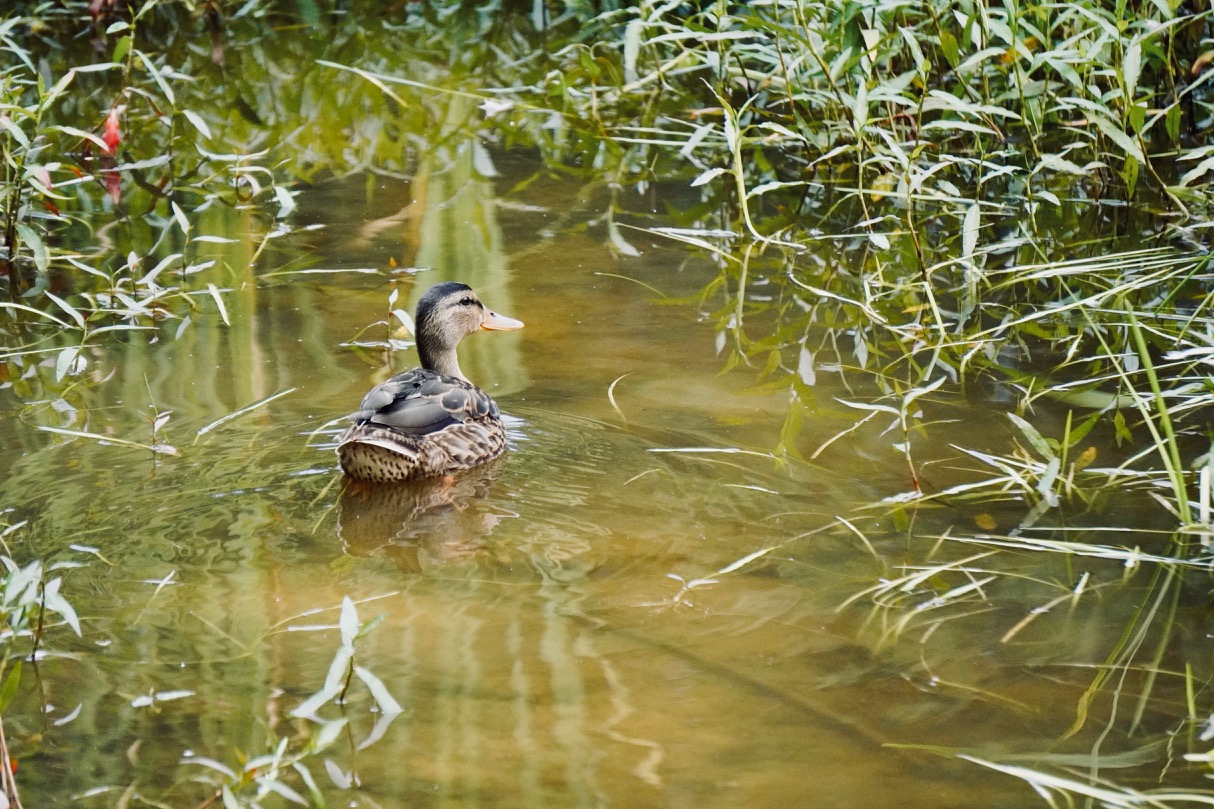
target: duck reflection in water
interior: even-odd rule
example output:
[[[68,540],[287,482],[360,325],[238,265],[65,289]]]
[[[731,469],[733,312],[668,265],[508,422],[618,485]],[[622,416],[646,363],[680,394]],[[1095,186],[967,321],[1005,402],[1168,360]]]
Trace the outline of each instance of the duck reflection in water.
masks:
[[[447,477],[386,484],[350,480],[339,497],[336,529],[346,551],[353,556],[386,556],[403,570],[420,573],[425,565],[447,564],[469,558],[486,548],[485,540],[502,520],[514,516],[511,512],[490,506],[488,496],[502,463],[500,459]]]

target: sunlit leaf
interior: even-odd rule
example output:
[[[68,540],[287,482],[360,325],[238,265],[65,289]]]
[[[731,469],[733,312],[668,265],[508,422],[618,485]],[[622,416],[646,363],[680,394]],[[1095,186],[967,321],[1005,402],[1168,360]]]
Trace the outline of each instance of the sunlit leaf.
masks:
[[[716,571],[713,575],[724,575],[735,571],[766,555],[772,551],[778,549],[775,547],[767,547],[751,553]]]
[[[764,122],[759,125],[760,128],[770,130],[778,133],[788,138],[804,143],[808,142],[805,136],[794,131],[778,123],[772,122]]]
[[[166,256],[151,270],[136,282],[141,285],[148,286],[152,285],[157,277],[168,267],[183,257],[181,253],[171,253]]]
[[[416,334],[415,327],[411,317],[404,309],[394,309],[390,311],[410,334]]]
[[[342,646],[351,646],[359,631],[359,621],[356,608],[353,601],[346,595],[342,601],[339,624]]]
[[[696,177],[690,184],[693,187],[701,186],[709,182],[713,179],[728,172],[728,169],[718,167],[706,170]]]
[[[1014,413],[1007,413],[1008,417],[1017,426],[1033,448],[1036,451],[1044,458],[1052,458],[1055,454],[1046,439],[1030,424],[1022,418]]]
[[[73,630],[78,637],[82,635],[79,620],[73,607],[59,592],[62,582],[61,578],[55,578],[46,585],[43,593],[44,603],[48,609],[60,615]]]
[[[1126,134],[1122,128],[1103,114],[1095,114],[1090,117],[1090,121],[1107,137],[1123,150],[1127,156],[1132,157],[1139,162],[1143,162],[1145,158],[1137,140]]]
[[[7,115],[0,115],[0,127],[3,127],[17,142],[23,150],[28,150],[30,146],[29,138],[23,130]]]
[[[59,131],[77,138],[91,142],[99,148],[104,150],[108,150],[108,146],[102,138],[94,133],[85,131],[74,127],[57,125],[49,128],[55,131]]]
[[[637,62],[639,54],[642,33],[644,29],[644,22],[639,19],[634,19],[626,26],[624,34],[623,53],[624,81],[629,84],[636,82],[638,78],[637,69]]]
[[[962,257],[966,259],[972,259],[978,242],[981,218],[981,210],[979,205],[975,204],[969,206],[964,216],[962,232]]]
[[[170,105],[175,105],[176,99],[173,91],[166,81],[161,71],[147,54],[137,48],[134,52],[138,55],[148,74],[153,78],[164,97]]]
[[[188,756],[180,759],[180,764],[192,764],[206,767],[220,773],[233,781],[237,778],[236,772],[223,763],[211,758],[200,756]]]
[[[1125,87],[1126,97],[1126,104],[1133,103],[1136,94],[1141,67],[1142,49],[1139,41],[1135,39],[1125,50],[1122,62],[1122,76]]]
[[[275,198],[279,205],[279,209],[276,215],[277,219],[285,219],[296,209],[296,204],[292,190],[276,184],[273,188]]]
[[[300,718],[314,718],[318,710],[331,701],[341,692],[342,684],[340,678],[334,687],[325,686],[291,711],[289,715]],[[347,654],[342,662],[343,665],[348,663],[349,657]],[[331,666],[330,673],[335,669]],[[342,656],[341,651],[337,655]],[[334,663],[338,662],[336,657]]]
[[[231,325],[226,307],[219,289],[212,283],[208,283],[207,288],[216,304],[219,312],[224,323],[229,326]]]
[[[367,669],[356,665],[353,670],[369,689],[376,703],[384,714],[392,714],[401,713],[403,709],[398,702],[394,699],[380,679]]]
[[[182,231],[183,234],[188,235],[190,231],[190,224],[184,212],[175,201],[171,201],[170,205],[175,220]]]
[[[79,328],[84,329],[86,325],[85,319],[82,313],[74,307],[48,290],[42,293],[73,319]]]

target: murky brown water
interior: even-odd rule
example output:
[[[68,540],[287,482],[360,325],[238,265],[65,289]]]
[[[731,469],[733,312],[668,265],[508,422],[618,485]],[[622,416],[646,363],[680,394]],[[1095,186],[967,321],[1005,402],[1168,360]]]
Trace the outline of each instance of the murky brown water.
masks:
[[[981,546],[959,552],[937,538],[974,515],[932,506],[905,523],[870,505],[909,488],[905,465],[876,425],[837,442],[815,462],[771,459],[790,405],[788,389],[756,388],[766,356],[724,375],[710,303],[695,302],[719,270],[698,254],[633,233],[641,258],[613,259],[599,232],[568,226],[579,214],[570,188],[536,187],[501,209],[484,183],[475,199],[431,205],[421,222],[404,214],[409,187],[385,183],[368,197],[361,181],[306,191],[300,214],[327,227],[278,248],[310,269],[377,271],[252,276],[242,269],[247,243],[223,247],[231,327],[205,302],[187,329],[117,335],[87,350],[89,383],[63,397],[75,410],[0,393],[0,447],[8,467],[0,488],[9,523],[30,521],[13,535],[15,556],[85,561],[63,587],[85,623],[80,642],[59,630],[38,675],[5,718],[30,805],[194,805],[208,795],[182,757],[205,756],[235,766],[279,737],[311,733],[314,726],[287,714],[321,686],[338,643],[337,610],[344,595],[384,621],[359,643],[357,662],[379,676],[406,710],[379,732],[367,693],[355,687],[347,710],[352,730],[309,768],[333,806],[998,807],[1037,805],[1028,786],[969,762],[904,747],[927,745],[995,758],[1090,752],[1104,722],[1061,744],[1094,667],[1103,662],[1138,597],[1121,561],[1081,562],[1102,594],[1045,613],[1007,644],[999,639],[1028,614],[1070,590],[1076,572],[1061,554],[988,555]],[[476,334],[461,347],[462,367],[510,413],[513,448],[504,462],[447,490],[419,487],[374,491],[345,488],[328,442],[368,387],[416,359],[350,343],[383,339],[383,326],[359,334],[388,310],[389,259],[430,272],[395,274],[410,305],[428,283],[452,278],[472,283],[490,306],[527,322],[520,334]],[[954,423],[925,437],[924,458],[945,457],[950,443],[1006,447],[1010,429],[981,402],[936,405]],[[859,418],[834,400],[863,395],[823,367],[796,443],[805,456]],[[176,457],[38,431],[55,425],[149,443],[151,408],[174,411],[161,437],[179,450]],[[852,597],[913,566],[959,559],[957,575],[874,599]],[[1199,584],[1180,607],[1207,659]],[[931,596],[975,580],[983,597],[936,605]],[[680,587],[766,548],[766,556],[687,591]],[[1147,709],[1142,744],[1169,729]],[[190,695],[143,706],[140,696],[179,690]],[[943,465],[927,474],[944,484],[963,474]],[[236,217],[212,228],[240,237]],[[1135,747],[1115,735],[1103,753]]]

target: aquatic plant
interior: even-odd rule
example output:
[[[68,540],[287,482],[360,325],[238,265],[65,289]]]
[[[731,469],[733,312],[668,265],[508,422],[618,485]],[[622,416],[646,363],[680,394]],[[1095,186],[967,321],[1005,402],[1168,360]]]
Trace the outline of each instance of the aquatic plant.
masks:
[[[356,662],[356,643],[372,631],[380,619],[360,623],[354,602],[346,596],[341,603],[339,621],[340,645],[332,660],[323,687],[293,710],[290,715],[316,724],[298,741],[285,734],[267,740],[267,752],[247,759],[234,767],[206,757],[189,754],[180,764],[203,767],[207,774],[200,780],[211,785],[215,792],[206,802],[219,801],[226,807],[257,806],[268,796],[275,795],[297,804],[308,805],[309,801],[291,784],[298,778],[314,806],[325,806],[325,798],[307,764],[349,731],[346,713],[346,695],[355,676],[366,686],[380,714],[380,719],[360,748],[375,742],[403,710],[378,677]],[[357,780],[327,760],[330,778],[348,787]],[[316,712],[329,705],[337,705],[343,716],[331,719],[321,719]]]
[[[765,463],[795,465],[846,450],[855,437],[881,435],[902,483],[869,509],[907,538],[897,554],[881,555],[879,539],[846,514],[831,526],[861,542],[873,558],[872,576],[843,608],[867,611],[861,636],[885,653],[910,637],[943,637],[1029,578],[1047,595],[996,633],[1003,645],[1027,637],[1056,606],[1084,605],[1125,577],[1149,570],[1142,606],[1125,619],[1123,638],[1094,658],[1065,736],[1091,730],[1094,715],[1131,736],[1151,711],[1174,719],[1176,741],[1200,764],[1203,672],[1171,677],[1185,578],[1209,571],[1214,465],[1207,428],[1213,343],[1206,241],[1211,185],[1210,15],[1173,2],[1025,6],[1012,2],[643,2],[631,3],[407,3],[396,17],[378,21],[326,7],[253,2],[106,4],[21,5],[0,24],[0,42],[15,59],[0,73],[5,301],[0,301],[6,380],[24,401],[56,403],[42,413],[69,413],[68,394],[90,384],[91,347],[131,332],[179,339],[197,316],[232,322],[236,301],[251,311],[258,284],[288,282],[307,260],[277,246],[310,238],[295,206],[299,184],[346,172],[409,178],[421,192],[458,165],[458,183],[490,182],[498,155],[519,148],[539,153],[544,164],[515,188],[552,173],[585,183],[579,206],[554,213],[554,228],[591,228],[620,260],[640,255],[639,235],[673,241],[716,265],[719,274],[685,307],[715,324],[722,369],[759,394],[779,391],[789,404]],[[235,767],[208,764],[215,795],[235,801],[304,791],[283,785],[293,772],[312,791],[304,761],[336,732],[326,723],[310,741],[276,739],[265,754]],[[925,435],[947,433],[952,402],[984,401],[1002,422],[983,446],[925,449]],[[769,545],[680,582],[672,603],[683,606],[715,582],[776,561]],[[343,609],[342,646],[310,708],[331,705],[355,679],[378,691],[356,665]],[[1120,791],[1050,775],[1035,781],[1041,792],[1118,802]],[[1059,576],[1016,568],[1025,557],[1065,559]],[[848,397],[822,398],[820,378],[844,373]],[[42,426],[95,438],[103,433],[71,421]],[[275,23],[302,20],[325,36],[293,34]],[[275,43],[248,59],[226,42]],[[61,46],[84,30],[96,53]],[[957,516],[942,528],[923,517],[939,507]],[[465,203],[467,218],[482,212],[488,192]],[[905,664],[932,670],[931,652]],[[1136,504],[1132,520],[1108,504]],[[1135,705],[1127,719],[1115,707],[1125,697]]]
[[[69,627],[77,637],[81,637],[81,625],[75,609],[61,592],[63,579],[57,576],[48,579],[47,574],[78,566],[72,562],[56,562],[48,565],[37,559],[23,565],[12,559],[9,544],[26,522],[7,524],[0,527],[0,540],[5,550],[0,560],[5,572],[0,579],[0,804],[22,807],[17,777],[17,757],[11,752],[4,728],[5,714],[19,689],[25,664],[35,665],[44,649],[46,633],[63,626]],[[53,623],[47,620],[56,615],[62,623]]]

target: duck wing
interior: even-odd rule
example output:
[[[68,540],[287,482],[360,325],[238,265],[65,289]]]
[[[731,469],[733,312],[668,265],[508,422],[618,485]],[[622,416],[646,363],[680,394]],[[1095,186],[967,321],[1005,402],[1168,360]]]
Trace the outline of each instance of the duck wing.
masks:
[[[395,376],[375,387],[364,397],[359,410],[349,416],[356,424],[367,423],[385,426],[408,434],[421,436],[438,432],[452,426],[497,415],[497,408],[491,397],[467,381],[422,369],[415,369]]]

